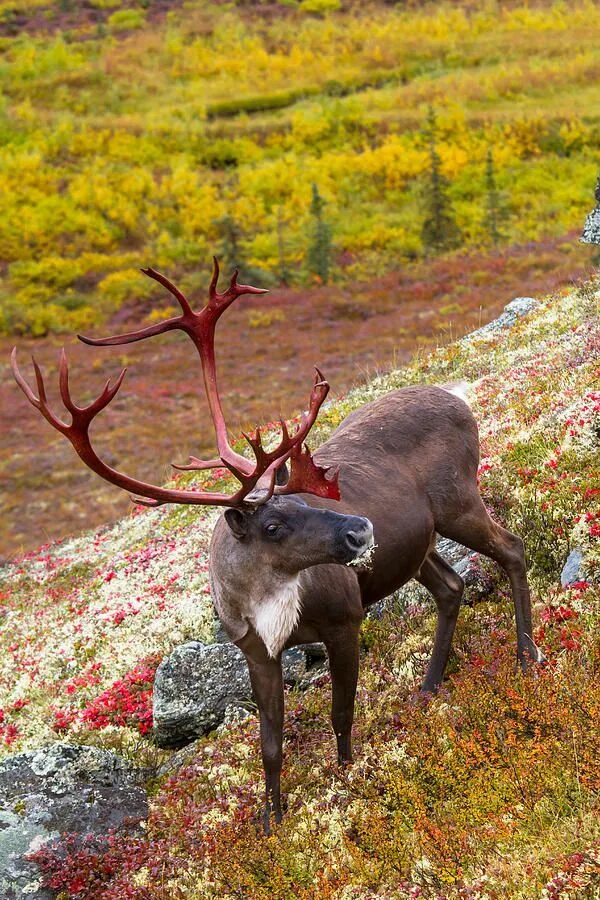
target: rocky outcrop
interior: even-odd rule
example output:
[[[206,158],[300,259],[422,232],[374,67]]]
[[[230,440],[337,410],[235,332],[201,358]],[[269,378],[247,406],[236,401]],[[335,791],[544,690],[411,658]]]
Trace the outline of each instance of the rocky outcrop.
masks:
[[[113,830],[125,827],[132,829],[148,816],[146,792],[139,786],[137,773],[115,754],[93,747],[56,743],[43,748],[7,758],[0,765],[0,897],[7,900],[25,897],[40,900],[53,897],[52,893],[42,888],[40,873],[35,863],[25,857],[47,845],[53,846],[63,834],[104,836]]]
[[[462,338],[461,343],[470,343],[474,341],[483,340],[487,339],[493,336],[498,332],[511,327],[522,317],[530,312],[540,304],[535,298],[527,297],[518,297],[505,306],[503,312],[494,320]]]

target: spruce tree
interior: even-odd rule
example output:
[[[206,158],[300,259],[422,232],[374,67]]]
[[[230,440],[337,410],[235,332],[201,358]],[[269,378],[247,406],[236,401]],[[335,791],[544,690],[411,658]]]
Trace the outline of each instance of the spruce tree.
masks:
[[[311,240],[307,255],[308,271],[317,276],[323,285],[328,283],[330,269],[332,248],[332,227],[323,219],[323,211],[325,203],[318,190],[317,184],[312,184],[312,197],[310,211],[313,220]]]
[[[429,146],[430,164],[428,181],[424,191],[424,199],[425,215],[422,227],[422,240],[426,249],[436,253],[452,249],[460,245],[462,237],[454,218],[451,201],[448,195],[449,182],[441,172],[441,162],[437,149],[437,126],[435,112],[431,107],[428,116],[428,125],[427,134]]]
[[[287,286],[290,282],[291,278],[291,273],[287,261],[284,234],[285,224],[281,205],[277,211],[277,234],[278,256],[278,279],[280,283]]]
[[[232,216],[226,215],[216,221],[216,225],[218,229],[221,240],[219,251],[219,257],[222,264],[223,271],[230,272],[237,268],[242,275],[244,268],[244,262],[241,247],[241,241],[243,237],[241,228]]]
[[[502,228],[502,224],[506,219],[506,208],[502,196],[498,190],[496,182],[492,148],[490,146],[487,151],[486,164],[485,186],[486,188],[486,210],[485,227],[490,241],[495,247],[503,239],[504,235]]]

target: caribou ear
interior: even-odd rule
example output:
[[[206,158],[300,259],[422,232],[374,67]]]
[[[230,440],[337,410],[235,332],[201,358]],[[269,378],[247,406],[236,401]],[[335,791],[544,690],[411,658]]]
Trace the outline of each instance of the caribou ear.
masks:
[[[236,538],[239,540],[243,539],[246,535],[248,525],[247,514],[240,510],[235,508],[229,508],[224,512],[225,521]]]
[[[276,471],[275,484],[279,486],[285,485],[289,480],[289,469],[287,463],[283,462]]]

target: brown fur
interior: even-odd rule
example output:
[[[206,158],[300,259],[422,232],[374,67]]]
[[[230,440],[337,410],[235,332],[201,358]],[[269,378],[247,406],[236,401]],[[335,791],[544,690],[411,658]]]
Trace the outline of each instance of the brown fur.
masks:
[[[522,541],[489,518],[476,487],[479,451],[477,425],[467,404],[441,388],[424,386],[399,389],[349,415],[313,456],[321,466],[338,466],[342,500],[338,503],[306,495],[303,499],[313,511],[331,510],[341,518],[311,520],[309,511],[301,533],[294,529],[277,545],[265,541],[261,528],[271,514],[296,516],[292,500],[271,500],[248,518],[248,532],[236,537],[223,516],[216,525],[211,551],[211,577],[216,604],[224,625],[247,658],[261,720],[261,735],[267,790],[264,824],[268,831],[271,812],[281,820],[279,781],[282,755],[283,691],[280,657],[272,658],[248,618],[248,604],[259,596],[269,596],[283,577],[296,575],[301,604],[299,620],[284,646],[323,641],[329,654],[332,682],[332,717],[340,763],[351,761],[351,732],[358,667],[358,633],[364,610],[415,578],[432,592],[438,609],[438,622],[432,655],[423,684],[423,691],[435,691],[443,678],[463,591],[463,581],[435,550],[436,532],[496,560],[509,575],[515,604],[518,658],[524,670],[530,660],[542,660],[532,638],[530,603]],[[376,548],[369,571],[354,570],[327,560],[327,529],[338,529],[343,517],[367,517],[373,525]],[[350,518],[344,527],[361,529]]]

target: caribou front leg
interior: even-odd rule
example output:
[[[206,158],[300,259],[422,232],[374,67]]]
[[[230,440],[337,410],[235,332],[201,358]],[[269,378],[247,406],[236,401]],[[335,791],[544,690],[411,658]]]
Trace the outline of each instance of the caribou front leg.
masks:
[[[284,704],[283,678],[280,658],[276,659],[269,658],[265,653],[265,658],[259,662],[247,657],[254,696],[259,709],[262,759],[265,776],[266,798],[262,821],[265,833],[270,835],[272,814],[277,825],[282,821],[282,814],[280,788],[280,779],[282,763],[283,726]]]

